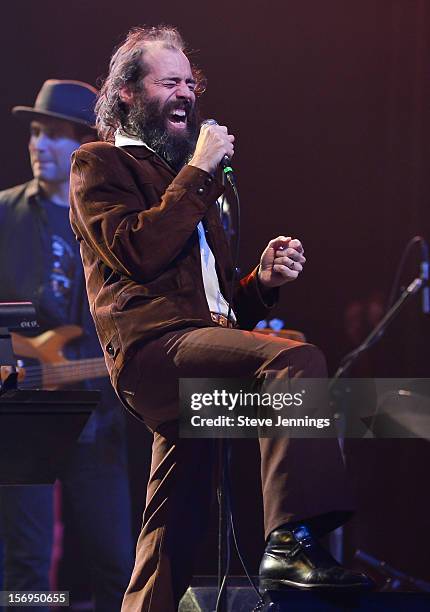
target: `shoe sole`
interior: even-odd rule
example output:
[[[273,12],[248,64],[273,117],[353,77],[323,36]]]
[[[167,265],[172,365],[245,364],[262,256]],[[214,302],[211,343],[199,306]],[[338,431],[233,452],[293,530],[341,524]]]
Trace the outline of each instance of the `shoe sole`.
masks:
[[[303,590],[336,591],[343,591],[347,590],[352,591],[365,591],[372,590],[373,586],[371,585],[345,584],[313,584],[299,583],[285,579],[281,580],[264,579],[259,581],[259,590],[261,594],[267,591],[272,591],[296,589]]]

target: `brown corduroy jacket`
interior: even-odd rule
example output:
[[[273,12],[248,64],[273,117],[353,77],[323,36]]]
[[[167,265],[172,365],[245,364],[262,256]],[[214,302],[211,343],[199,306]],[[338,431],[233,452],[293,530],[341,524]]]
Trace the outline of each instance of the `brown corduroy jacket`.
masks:
[[[144,146],[116,147],[112,144],[98,142],[84,145],[72,156],[70,214],[72,227],[80,244],[90,307],[114,387],[119,373],[138,345],[174,329],[213,326],[203,285],[197,224],[203,220],[208,242],[215,256],[217,272],[222,293],[227,299],[233,270],[229,247],[215,201],[224,189],[218,180],[200,169],[187,165],[177,175],[160,157]],[[261,294],[255,270],[236,284],[233,306],[240,328],[252,329],[259,320],[265,318],[268,310],[268,297]]]

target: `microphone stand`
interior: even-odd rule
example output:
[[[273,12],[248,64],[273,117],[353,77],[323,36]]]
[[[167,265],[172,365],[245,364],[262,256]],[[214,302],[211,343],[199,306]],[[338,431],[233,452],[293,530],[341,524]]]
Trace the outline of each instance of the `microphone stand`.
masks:
[[[230,567],[231,541],[230,515],[231,509],[230,505],[231,501],[230,497],[231,493],[229,484],[230,457],[231,449],[230,439],[221,439],[219,446],[219,478],[217,494],[219,507],[218,512],[218,565],[217,598],[215,608],[215,612],[227,612],[228,602],[227,582]]]
[[[372,331],[359,346],[344,357],[329,385],[329,391],[334,398],[333,391],[337,382],[351,367],[360,355],[378,341],[382,337],[390,323],[394,320],[407,301],[420,290],[426,287],[426,280],[425,275],[423,272],[420,277],[415,278],[403,291],[398,299],[388,311]],[[330,545],[334,556],[341,562],[343,553],[343,527],[339,527],[332,533]],[[339,434],[338,439],[343,459],[345,464],[344,443],[346,410],[342,406],[341,414],[343,418],[338,418],[338,430]],[[333,401],[338,402],[343,399],[338,397]]]
[[[402,585],[410,585],[418,591],[430,593],[430,583],[408,575],[390,566],[384,561],[380,560],[361,550],[357,550],[354,557],[386,577],[386,581],[381,591],[395,591],[401,589]]]
[[[344,357],[330,384],[329,389],[331,391],[339,378],[340,378],[348,371],[359,355],[376,343],[384,334],[388,326],[400,311],[408,299],[424,287],[424,281],[422,277],[417,277],[411,282],[391,308],[387,312],[378,324],[360,345],[355,349]]]

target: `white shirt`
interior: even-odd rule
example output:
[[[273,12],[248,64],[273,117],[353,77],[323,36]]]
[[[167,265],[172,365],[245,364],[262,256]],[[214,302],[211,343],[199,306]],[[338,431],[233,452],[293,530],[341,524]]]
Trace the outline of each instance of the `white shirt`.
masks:
[[[206,239],[204,228],[202,222],[199,222],[197,226],[200,248],[202,274],[204,287],[209,309],[212,312],[221,314],[227,317],[229,305],[221,292],[215,265],[215,259],[213,254]],[[140,139],[122,133],[118,130],[115,131],[115,146],[121,147],[124,146],[144,146],[152,151],[156,152]],[[229,318],[235,322],[236,318],[232,309]]]

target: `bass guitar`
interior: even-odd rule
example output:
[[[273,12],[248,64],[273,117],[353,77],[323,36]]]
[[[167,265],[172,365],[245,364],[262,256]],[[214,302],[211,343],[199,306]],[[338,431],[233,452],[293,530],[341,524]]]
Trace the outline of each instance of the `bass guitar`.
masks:
[[[28,337],[15,333],[11,334],[14,353],[20,360],[30,359],[38,361],[38,365],[31,365],[27,367],[18,367],[18,380],[20,388],[33,388],[53,390],[72,383],[92,379],[100,378],[108,376],[105,362],[103,357],[74,360],[67,359],[64,355],[64,348],[69,342],[82,336],[83,332],[81,327],[74,325],[66,325],[43,333],[35,337]],[[1,372],[2,381],[10,374],[10,368],[2,367]]]

